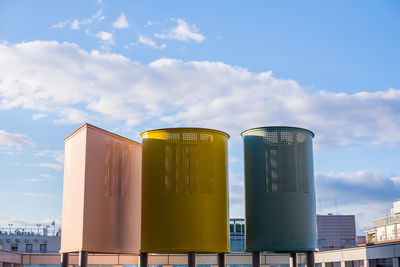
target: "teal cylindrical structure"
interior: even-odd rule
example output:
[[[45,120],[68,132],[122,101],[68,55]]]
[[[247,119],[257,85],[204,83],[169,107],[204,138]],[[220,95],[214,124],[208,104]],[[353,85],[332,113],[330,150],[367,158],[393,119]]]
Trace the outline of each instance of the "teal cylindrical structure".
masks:
[[[316,211],[313,166],[313,155],[312,140],[314,135],[311,131],[302,128],[282,126],[251,128],[242,133],[244,144],[245,186],[246,245],[246,251],[298,252],[313,251],[316,247]]]

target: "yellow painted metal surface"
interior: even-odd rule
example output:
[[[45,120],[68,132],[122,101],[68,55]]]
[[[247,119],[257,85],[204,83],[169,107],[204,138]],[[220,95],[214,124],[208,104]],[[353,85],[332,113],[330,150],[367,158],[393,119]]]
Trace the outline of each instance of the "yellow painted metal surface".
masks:
[[[228,172],[227,143],[229,136],[225,133],[215,130],[196,128],[172,128],[148,131],[141,134],[143,141],[142,184],[142,228],[141,251],[151,253],[184,253],[188,252],[211,253],[229,252],[229,232],[228,195]]]

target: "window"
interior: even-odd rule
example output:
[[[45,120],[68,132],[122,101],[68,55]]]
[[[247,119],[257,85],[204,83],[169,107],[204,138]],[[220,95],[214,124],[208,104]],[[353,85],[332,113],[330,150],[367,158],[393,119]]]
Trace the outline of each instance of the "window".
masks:
[[[33,245],[31,244],[26,244],[26,251],[27,253],[31,253],[33,248]]]
[[[42,253],[47,252],[47,244],[40,244],[40,252]]]
[[[11,251],[17,252],[18,250],[18,244],[11,244]]]
[[[376,260],[378,266],[379,265],[385,267],[392,267],[393,265],[392,258],[381,258]]]
[[[4,249],[4,244],[2,243],[0,243],[0,249]]]
[[[327,267],[340,267],[341,266],[341,262],[326,262],[325,265]]]
[[[345,261],[345,267],[363,267],[364,265],[364,261],[362,260],[357,260],[355,261]]]

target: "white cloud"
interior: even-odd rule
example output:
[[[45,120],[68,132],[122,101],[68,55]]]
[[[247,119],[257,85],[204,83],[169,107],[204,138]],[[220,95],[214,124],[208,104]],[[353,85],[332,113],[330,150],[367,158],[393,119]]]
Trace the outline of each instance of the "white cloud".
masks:
[[[155,37],[163,39],[171,39],[188,42],[188,41],[192,41],[201,42],[205,40],[205,37],[201,34],[199,32],[195,25],[190,25],[185,21],[181,19],[176,19],[175,21],[177,22],[177,26],[163,33],[159,34],[154,34]]]
[[[27,183],[31,183],[44,181],[49,180],[53,178],[51,175],[46,174],[42,174],[41,173],[40,178],[27,178],[21,179],[22,182]]]
[[[356,214],[357,232],[361,233],[372,226],[372,220],[382,217],[389,213],[393,202],[399,197],[399,189],[395,187],[397,178],[384,172],[372,171],[354,171],[356,172],[332,173],[325,175],[320,174],[315,176],[315,183],[317,199],[317,211],[319,214],[336,213],[336,205],[339,214]]]
[[[391,179],[394,184],[396,187],[400,187],[400,176],[395,176],[397,177],[392,177]]]
[[[235,163],[239,161],[240,160],[236,157],[232,156],[229,158],[229,163]]]
[[[37,224],[40,224],[44,226],[47,225],[51,225],[52,222],[55,221],[58,228],[61,224],[61,217],[45,219],[45,220],[32,221],[19,218],[4,216],[0,215],[0,227],[6,228],[7,231],[9,228],[8,224],[12,223],[13,224],[12,228],[16,228],[19,227],[24,228],[27,226],[29,226],[35,229],[35,232],[37,229]]]
[[[230,215],[230,217],[242,217],[245,215],[243,214],[244,208],[244,183],[242,182],[243,183],[234,184],[230,184],[229,195]]]
[[[103,41],[107,43],[114,44],[113,35],[113,34],[108,32],[102,31],[101,31],[95,36],[101,39]]]
[[[152,127],[177,126],[194,126],[214,128],[228,132],[233,142],[240,141],[240,132],[248,128],[263,125],[291,125],[308,128],[316,133],[314,141],[317,147],[323,147],[392,144],[400,144],[400,90],[392,89],[370,92],[361,92],[353,94],[326,92],[308,92],[294,81],[275,78],[271,72],[251,72],[245,69],[219,62],[199,61],[188,62],[164,58],[145,65],[130,60],[118,54],[95,51],[88,52],[80,48],[75,44],[38,41],[12,45],[0,44],[0,109],[22,108],[32,110],[39,113],[53,113],[58,123],[81,123],[87,121],[124,121],[126,126],[136,126],[137,130],[144,130],[143,125],[151,123]]]
[[[35,113],[37,114],[33,114],[32,117],[33,120],[36,120],[47,117],[47,114],[43,113]]]
[[[57,23],[58,24],[54,24],[50,27],[54,28],[58,28],[60,29],[64,28],[68,23],[69,25],[69,20],[65,20],[65,21]]]
[[[51,28],[57,28],[61,29],[66,27],[65,26],[69,24],[71,29],[74,30],[78,30],[80,29],[82,25],[89,25],[102,21],[105,17],[106,16],[102,16],[104,9],[104,5],[101,1],[97,1],[100,6],[100,8],[89,18],[85,18],[81,20],[76,19],[68,20],[63,21],[52,25]]]
[[[16,133],[10,133],[3,130],[0,130],[0,148],[8,148],[15,147],[20,148],[24,146],[34,146],[35,144],[33,140],[29,137],[25,135]]]
[[[149,38],[147,38],[141,35],[139,35],[138,42],[139,43],[144,45],[147,46],[157,49],[164,49],[166,48],[166,44],[157,45],[155,41]]]
[[[63,170],[63,166],[62,164],[50,163],[39,163],[37,164],[30,164],[30,166],[36,167],[40,167],[49,168],[59,171]]]
[[[79,30],[79,24],[80,24],[78,20],[76,18],[71,24],[71,29],[75,30]]]
[[[113,27],[116,28],[121,29],[130,27],[129,26],[129,24],[124,13],[122,12],[121,14],[116,21],[112,23]]]
[[[64,150],[40,150],[42,151],[37,151],[35,154],[36,157],[41,157],[48,156],[52,157],[55,161],[60,163],[64,163]]]
[[[376,188],[377,186],[381,186],[384,182],[385,183],[388,177],[384,172],[378,171],[358,171],[354,172],[345,172],[334,174],[336,173],[330,173],[326,176],[328,176],[332,179],[336,179],[344,183],[352,185],[369,186]]]
[[[229,179],[232,181],[243,181],[244,179],[244,178],[242,173],[238,173],[230,172],[229,175]]]
[[[38,198],[59,198],[59,196],[58,195],[42,193],[22,193],[23,196]]]
[[[145,27],[147,27],[161,24],[161,21],[147,21],[147,24],[146,22]]]

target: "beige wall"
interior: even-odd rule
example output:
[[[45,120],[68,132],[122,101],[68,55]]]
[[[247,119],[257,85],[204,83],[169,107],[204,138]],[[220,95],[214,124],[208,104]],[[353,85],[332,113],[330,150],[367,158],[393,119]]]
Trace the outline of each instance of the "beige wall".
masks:
[[[315,254],[315,262],[320,263],[324,266],[326,262],[342,262],[343,267],[345,261],[368,260],[373,263],[374,259],[383,258],[392,258],[395,267],[399,267],[400,249],[400,243],[395,244],[391,244],[354,248],[334,251],[320,252]],[[60,264],[60,254],[19,254],[0,250],[0,262],[22,264]],[[137,255],[123,254],[89,254],[88,259],[88,264],[95,265],[112,265],[115,267],[122,267],[122,265],[133,265],[138,264],[139,260]],[[149,255],[149,264],[160,265],[164,265],[164,267],[171,267],[175,264],[187,264],[187,255],[167,255]],[[261,265],[266,266],[272,264],[289,264],[289,258],[288,254],[271,254],[261,253]],[[227,254],[226,260],[227,264],[251,264],[251,254]],[[217,265],[217,254],[199,254],[197,257],[197,264],[209,264],[213,267]],[[70,254],[68,262],[72,265],[78,264],[78,254]],[[298,263],[305,263],[305,255],[300,255],[298,259]],[[3,267],[6,267],[3,263]]]

